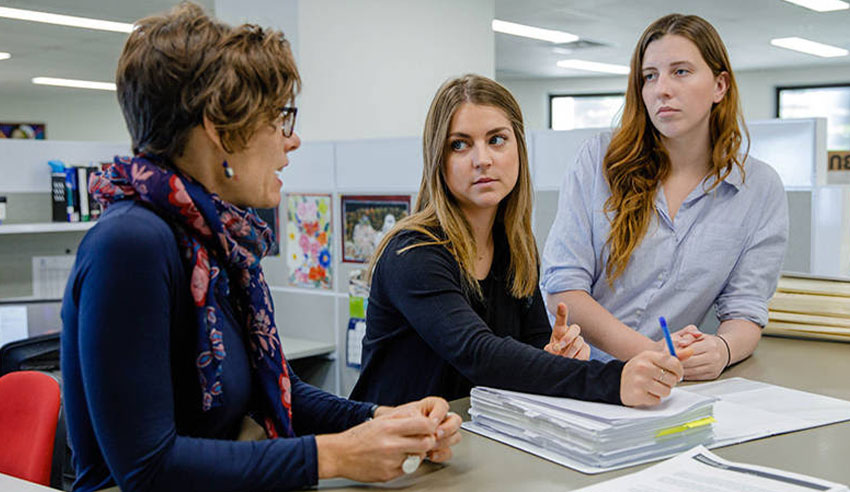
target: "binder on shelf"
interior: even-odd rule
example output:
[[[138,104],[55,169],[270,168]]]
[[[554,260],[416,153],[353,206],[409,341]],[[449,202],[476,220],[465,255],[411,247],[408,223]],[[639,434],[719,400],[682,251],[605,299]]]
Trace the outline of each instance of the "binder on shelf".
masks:
[[[67,215],[66,183],[65,174],[65,165],[60,161],[55,160],[47,162],[51,169],[51,198],[52,222],[65,222],[68,220]]]
[[[79,166],[74,166],[77,173],[77,178],[79,198],[80,220],[82,222],[87,222],[91,220],[89,205],[88,183],[88,179],[87,167]]]
[[[80,222],[80,210],[78,194],[78,182],[76,169],[72,167],[65,167],[65,174],[66,200],[66,206],[67,222]]]

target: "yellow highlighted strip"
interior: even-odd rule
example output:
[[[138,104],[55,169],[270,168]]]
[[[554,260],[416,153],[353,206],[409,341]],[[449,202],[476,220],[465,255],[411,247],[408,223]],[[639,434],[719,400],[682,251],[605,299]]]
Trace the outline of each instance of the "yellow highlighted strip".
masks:
[[[661,430],[656,433],[656,438],[665,436],[708,425],[709,425],[717,421],[714,417],[707,417],[677,426]]]

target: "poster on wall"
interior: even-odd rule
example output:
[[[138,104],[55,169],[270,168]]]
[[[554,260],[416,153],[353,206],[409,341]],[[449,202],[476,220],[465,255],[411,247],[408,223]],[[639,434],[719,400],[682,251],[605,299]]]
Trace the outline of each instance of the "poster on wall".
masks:
[[[0,122],[0,138],[29,139],[44,140],[46,135],[46,124],[42,123],[4,123]]]
[[[393,196],[379,195],[342,195],[341,200],[343,227],[343,262],[358,263],[365,263],[369,262],[373,253],[383,237],[389,232],[396,223],[410,214],[410,195],[397,195]]]
[[[332,273],[333,263],[332,259],[331,196],[326,194],[300,194],[292,193],[287,195],[287,263],[289,270],[289,284],[300,287],[332,289]]]

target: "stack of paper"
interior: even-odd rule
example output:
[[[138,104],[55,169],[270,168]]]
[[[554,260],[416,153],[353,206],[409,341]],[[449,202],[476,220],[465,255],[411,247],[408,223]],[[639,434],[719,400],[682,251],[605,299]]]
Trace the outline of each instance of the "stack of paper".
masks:
[[[472,389],[470,415],[473,421],[465,428],[510,443],[525,443],[519,447],[534,446],[538,454],[589,474],[620,466],[653,460],[680,452],[711,440],[714,397],[676,390],[659,406],[647,409],[628,408],[623,406],[528,394],[482,387]]]
[[[785,275],[780,279],[776,293],[769,304],[769,321],[764,330],[764,334],[826,339],[850,342],[850,282],[837,279]]]

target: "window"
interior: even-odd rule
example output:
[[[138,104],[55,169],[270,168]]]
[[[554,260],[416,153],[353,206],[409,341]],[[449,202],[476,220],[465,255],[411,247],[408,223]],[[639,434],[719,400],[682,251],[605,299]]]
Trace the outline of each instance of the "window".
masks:
[[[777,87],[777,117],[782,118],[827,117],[827,150],[850,150],[850,84],[834,85],[795,87]]]
[[[568,130],[580,128],[589,128],[612,127],[618,124],[625,98],[623,93],[605,93],[598,94],[550,95],[550,128],[556,130]]]

